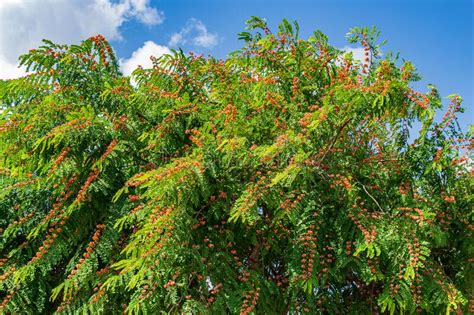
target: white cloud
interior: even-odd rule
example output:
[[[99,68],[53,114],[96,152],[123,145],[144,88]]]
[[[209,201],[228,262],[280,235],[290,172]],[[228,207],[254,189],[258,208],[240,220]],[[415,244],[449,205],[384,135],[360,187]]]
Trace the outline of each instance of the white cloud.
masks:
[[[173,47],[179,45],[181,43],[185,42],[185,41],[182,34],[180,33],[173,33],[170,40],[168,44]]]
[[[348,46],[344,46],[341,50],[342,50],[346,53],[352,53],[353,55],[353,59],[356,60],[360,61],[362,63],[364,62],[365,56],[365,52],[363,47],[360,47],[356,48]]]
[[[354,61],[355,60],[358,60],[359,62],[364,63],[366,57],[364,47],[356,47],[344,46],[344,47],[340,49],[346,53],[346,54],[352,52]],[[381,51],[379,47],[378,54],[379,57],[383,56],[383,54],[382,49]],[[369,57],[371,53],[372,52],[369,52]]]
[[[152,68],[152,62],[149,56],[159,57],[165,54],[170,54],[171,52],[169,48],[165,46],[159,45],[151,41],[146,41],[144,45],[132,53],[132,56],[128,59],[120,59],[120,66],[124,75],[130,75],[139,65],[145,68]]]
[[[129,20],[135,20],[148,25],[154,25],[162,23],[164,19],[163,13],[150,6],[150,0],[31,0],[27,1],[21,0],[0,0],[0,79],[11,78],[24,74],[21,70],[16,68],[19,55],[25,53],[30,49],[41,45],[41,39],[46,38],[59,43],[76,43],[84,39],[97,34],[101,34],[109,40],[121,40],[120,26]]]
[[[4,57],[0,55],[0,79],[14,79],[25,75],[25,73],[26,73],[24,68],[19,68],[17,64],[11,63],[7,61]]]
[[[185,26],[177,33],[172,33],[168,46],[175,47],[179,45],[184,45],[189,43],[196,46],[207,48],[211,48],[218,44],[219,40],[217,34],[209,32],[207,28],[200,20],[194,18],[190,18],[187,22]]]

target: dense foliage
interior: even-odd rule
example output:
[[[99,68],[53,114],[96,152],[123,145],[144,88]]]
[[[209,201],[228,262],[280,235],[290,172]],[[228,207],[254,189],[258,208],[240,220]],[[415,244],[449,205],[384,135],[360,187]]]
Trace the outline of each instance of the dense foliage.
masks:
[[[113,50],[102,36],[91,37],[78,45],[59,45],[49,42],[21,57],[21,61],[32,73],[24,78],[0,82],[0,313],[123,313],[265,314],[405,312],[424,311],[430,313],[473,311],[473,230],[472,163],[469,156],[474,141],[458,127],[455,116],[460,110],[461,97],[452,94],[448,110],[440,122],[433,118],[443,102],[433,86],[424,94],[413,90],[409,84],[419,78],[412,63],[399,61],[388,53],[382,59],[376,29],[353,28],[347,39],[364,47],[365,58],[362,62],[328,44],[326,36],[318,31],[306,40],[298,38],[298,25],[283,21],[277,33],[272,33],[261,18],[252,18],[248,23],[249,32],[239,34],[246,45],[223,60],[177,51],[153,60],[153,69],[136,69],[131,78],[121,75]]]

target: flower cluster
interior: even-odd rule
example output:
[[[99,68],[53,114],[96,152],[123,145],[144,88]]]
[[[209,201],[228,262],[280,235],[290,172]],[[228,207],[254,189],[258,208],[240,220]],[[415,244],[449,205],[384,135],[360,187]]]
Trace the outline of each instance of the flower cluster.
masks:
[[[172,92],[170,91],[165,91],[159,88],[147,83],[144,84],[150,89],[150,91],[156,94],[161,98],[167,98],[179,100],[183,100],[179,97],[179,94],[182,88],[182,86],[177,89],[177,90]],[[191,110],[187,110],[186,112],[192,112]]]
[[[319,227],[311,224],[305,233],[301,236],[300,236],[299,240],[302,244],[305,250],[301,253],[301,258],[300,260],[302,273],[300,277],[303,280],[307,280],[311,278],[313,273],[314,264],[317,245],[317,238],[316,231],[319,230]]]
[[[392,280],[389,285],[390,293],[391,297],[394,298],[398,293],[400,289],[400,285],[399,282],[403,280],[404,276],[403,277],[404,271],[404,269],[402,269],[406,266],[404,264],[400,264],[400,269],[398,273],[397,278],[392,279]],[[398,282],[397,280],[398,277]]]
[[[228,125],[228,124],[236,119],[237,115],[237,107],[234,105],[230,103],[220,112],[225,118],[224,125]]]
[[[115,147],[118,143],[119,142],[115,139],[113,139],[109,144],[106,150],[101,157],[100,160],[104,161],[107,157]]]
[[[345,247],[345,252],[347,256],[350,256],[351,255],[353,242],[352,243],[349,239],[347,242],[346,240]]]
[[[259,298],[260,292],[260,288],[255,289],[257,290],[251,290],[246,294],[241,308],[240,315],[249,315],[254,309],[256,305]]]
[[[290,211],[296,207],[301,201],[304,198],[305,194],[306,193],[299,193],[301,194],[296,193],[292,193],[288,195],[287,199],[283,200],[280,205],[280,208],[286,212]]]
[[[77,178],[77,175],[75,175],[68,181],[67,181],[63,189],[60,194],[60,196],[55,199],[55,203],[52,206],[52,208],[44,218],[42,222],[44,224],[48,223],[53,217],[60,218],[63,211],[60,211],[61,208],[66,201],[74,194],[74,190],[71,189],[72,185],[76,182]],[[63,183],[67,178],[63,177]],[[56,189],[57,187],[52,186]]]
[[[407,245],[409,253],[410,259],[410,266],[415,270],[415,276],[413,281],[410,287],[414,303],[420,305],[422,297],[421,294],[421,280],[420,275],[418,271],[419,267],[420,255],[420,245],[419,240],[417,236],[413,235],[412,239],[413,241],[413,245],[410,243]]]
[[[448,229],[452,222],[453,218],[453,216],[449,213],[441,211],[438,211],[436,215],[436,219],[438,220],[442,227],[445,231],[448,230]]]
[[[368,209],[364,208],[362,210],[355,215],[353,213],[349,213],[348,216],[349,219],[354,222],[354,223],[359,229],[362,233],[367,243],[374,242],[377,236],[377,232],[375,226],[376,225],[371,224],[370,229],[370,230],[363,225],[359,219],[362,219],[366,217],[368,213]],[[355,211],[359,208],[358,207],[355,203],[352,207]],[[361,206],[365,205],[362,201]]]
[[[448,203],[455,203],[456,201],[456,197],[452,195],[447,195],[443,193],[442,196],[443,200]]]
[[[336,259],[334,255],[334,249],[331,245],[326,245],[321,248],[321,253],[319,257],[320,266],[322,267],[320,271],[318,273],[318,279],[320,279],[326,274],[329,272],[329,268],[332,263],[335,262]],[[326,233],[324,243],[329,243],[329,235],[327,234]],[[326,282],[326,286],[328,285]]]
[[[308,127],[312,122],[313,114],[312,112],[308,112],[303,115],[303,117],[299,120],[299,124],[303,127],[305,128]]]
[[[327,47],[318,43],[318,45],[317,45],[319,50],[318,61],[321,62],[320,69],[325,69],[328,65],[330,61],[331,63],[332,58],[328,51]],[[326,87],[329,88],[329,86]]]
[[[174,286],[176,283],[174,280],[169,280],[164,286],[165,289],[167,289]]]
[[[429,98],[425,95],[421,93],[416,91],[410,90],[411,91],[407,92],[404,94],[407,99],[415,104],[420,107],[424,109],[428,108],[430,102]]]
[[[391,82],[391,80],[386,80],[385,82],[384,80],[383,87],[383,91],[382,89],[381,95],[385,96],[388,92],[390,88]]]
[[[70,130],[77,129],[84,129],[92,124],[89,118],[85,117],[81,117],[69,121],[52,129],[45,137],[47,139],[52,138],[60,134],[62,134]]]
[[[0,305],[0,311],[4,310],[3,309],[9,302],[15,293],[15,291],[14,290],[10,290],[3,300],[2,299],[2,303]]]
[[[42,246],[40,246],[34,257],[30,260],[30,264],[35,262],[42,258],[46,253],[49,248],[50,248],[57,238],[58,234],[62,232],[62,228],[60,227],[55,228],[51,226],[48,230],[49,234],[47,234],[46,238],[43,242]],[[60,224],[63,225],[65,224],[65,221],[61,221]],[[54,225],[54,221],[52,225]]]
[[[232,248],[230,251],[230,253],[232,256],[233,260],[237,266],[237,267],[241,267],[242,266],[242,262],[240,261],[240,257],[238,255],[237,250],[232,247],[235,245],[231,242],[230,241],[227,245],[228,248]]]
[[[369,268],[371,273],[374,274],[377,272],[377,267],[379,264],[379,260],[377,256],[373,257],[375,258],[368,258],[367,261]]]
[[[156,290],[157,286],[156,284],[151,285],[151,287],[149,284],[145,284],[141,286],[141,288],[139,298],[141,300],[148,298],[153,292],[154,291]],[[168,288],[165,284],[165,289]],[[174,281],[172,281],[172,282],[174,286]],[[171,282],[170,283],[171,285]]]
[[[207,308],[215,301],[216,297],[222,289],[223,285],[222,283],[217,283],[209,292],[210,295],[212,295],[208,297],[206,306]]]
[[[18,220],[16,220],[12,222],[8,225],[7,229],[12,227],[14,226],[21,225],[33,217],[36,213],[35,211],[28,213],[27,215],[23,217]],[[1,266],[1,259],[0,261],[0,268]]]
[[[199,130],[195,129],[190,129],[185,131],[185,134],[189,135],[189,137],[190,141],[196,145],[198,147],[202,147],[203,145],[203,143],[201,139],[200,140],[201,133]]]
[[[237,211],[241,213],[248,213],[250,209],[256,206],[258,200],[261,199],[268,189],[267,178],[265,175],[262,175],[259,181],[251,185],[246,191],[243,199]],[[257,170],[257,175],[260,176],[261,172]]]
[[[117,130],[124,129],[126,125],[128,118],[126,114],[122,114],[119,118],[113,120],[114,124],[113,126],[115,130]]]
[[[456,112],[459,112],[461,107],[461,101],[460,97],[456,96],[452,98],[451,99],[450,104],[446,112],[445,113],[442,118],[442,124],[439,128],[443,128],[447,127],[456,116]]]
[[[405,211],[404,215],[409,218],[414,220],[415,222],[420,223],[426,221],[427,223],[431,223],[431,220],[426,220],[424,217],[423,211],[419,208],[413,207],[399,207],[398,210],[403,211]],[[417,215],[412,214],[409,212],[415,212]]]
[[[410,257],[410,265],[416,269],[419,261],[420,251],[420,246],[418,238],[415,235],[413,238],[413,245],[409,243],[408,245],[407,245]]]
[[[407,63],[403,65],[400,70],[401,70],[401,80],[406,81],[411,79],[413,75],[414,70],[412,65],[409,63]]]
[[[90,258],[90,254],[94,251],[94,249],[96,246],[102,232],[106,225],[102,224],[98,224],[95,232],[92,238],[92,241],[89,243],[85,253],[84,252],[83,256],[71,271],[67,278],[70,279],[77,274],[77,273],[81,268],[87,259]]]
[[[120,95],[126,98],[128,98],[131,91],[130,87],[126,86],[116,86],[111,89],[111,92],[116,95]],[[126,117],[125,113],[124,115],[123,113],[122,117],[124,116]]]
[[[93,290],[95,293],[92,297],[92,302],[95,303],[97,302],[105,295],[106,291],[105,287],[103,287],[101,282],[99,282],[96,287],[95,286]]]
[[[128,195],[128,201],[131,202],[136,202],[140,200],[141,199],[140,195]]]
[[[0,274],[0,281],[4,281],[9,278],[9,276],[13,274],[16,270],[16,267],[13,265],[7,269],[1,276]],[[1,263],[5,263],[7,261],[3,259],[3,262]]]
[[[468,303],[468,313],[474,313],[474,295],[471,295],[471,296]]]
[[[157,181],[170,177],[184,170],[194,167],[200,170],[203,170],[203,167],[201,163],[197,161],[178,161],[174,166],[166,169],[162,172],[154,176],[154,179]]]
[[[37,181],[33,179],[31,180],[23,181],[16,183],[15,184],[10,187],[12,188],[21,188],[35,183]]]
[[[352,189],[352,185],[349,178],[340,174],[330,174],[328,175],[330,178],[334,178],[334,179],[331,185],[330,183],[330,188],[332,189],[336,187],[334,186],[339,186],[344,188],[349,191]]]
[[[53,166],[50,171],[50,173],[53,173],[56,169],[62,162],[67,156],[69,153],[71,149],[68,147],[62,150],[62,151],[56,160],[54,161]]]
[[[164,247],[169,240],[172,235],[172,232],[174,228],[171,215],[170,215],[173,211],[174,207],[163,207],[158,204],[152,211],[148,218],[147,224],[150,226],[149,232],[147,234],[148,239],[154,239],[156,243],[152,248],[141,254],[141,258],[145,259],[147,257],[157,253],[160,249]],[[131,211],[135,212],[145,207],[144,205],[140,205]],[[151,266],[152,269],[156,267],[159,261],[160,260],[155,260],[155,264]]]
[[[101,269],[96,271],[96,275],[100,277],[101,276],[102,276],[106,274],[110,271],[110,267],[107,266]]]
[[[241,272],[240,276],[239,274],[239,280],[243,283],[247,283],[245,282],[249,281],[251,275],[250,272],[244,269],[242,269]],[[239,262],[236,263],[239,264]],[[241,265],[241,262],[240,263]]]
[[[106,66],[108,66],[109,62],[107,59],[107,56],[113,56],[113,52],[111,47],[107,42],[103,36],[99,34],[100,35],[93,36],[88,39],[94,42],[96,47],[99,51],[100,61]]]
[[[439,161],[441,158],[443,154],[443,150],[442,149],[438,149],[436,152],[434,158],[433,156],[433,161]]]
[[[298,92],[299,83],[299,79],[298,77],[294,77],[292,83],[292,97],[295,98]]]
[[[367,41],[367,37],[366,34],[361,34],[361,35],[363,39],[362,39],[361,43],[364,48],[364,54],[365,58],[364,59],[362,73],[364,74],[368,73],[368,71],[370,64],[370,46]]]
[[[83,185],[82,186],[76,198],[75,203],[79,204],[83,202],[85,200],[88,187],[92,184],[91,183],[98,177],[99,171],[97,170],[95,170],[90,173],[90,174]]]

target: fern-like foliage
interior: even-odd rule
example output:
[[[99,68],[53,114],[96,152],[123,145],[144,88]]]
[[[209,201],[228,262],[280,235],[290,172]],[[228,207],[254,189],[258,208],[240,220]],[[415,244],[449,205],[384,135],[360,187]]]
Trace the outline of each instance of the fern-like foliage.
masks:
[[[366,58],[361,61],[329,45],[327,37],[318,30],[307,39],[298,38],[299,26],[284,20],[274,34],[263,19],[253,17],[248,23],[248,31],[238,34],[246,45],[223,60],[175,51],[153,60],[153,69],[136,69],[130,78],[121,75],[113,49],[100,35],[71,46],[48,42],[20,58],[31,74],[23,78],[0,82],[0,314],[62,313],[67,314],[151,314],[166,313],[213,314],[390,313],[472,311],[472,230],[472,133],[463,133],[456,124],[456,113],[462,110],[460,96],[450,95],[450,107],[440,122],[433,119],[442,102],[434,88],[425,93],[414,91],[409,84],[418,78],[412,63],[401,63],[390,55],[380,58],[377,29],[355,28],[348,34],[349,41],[363,46]]]

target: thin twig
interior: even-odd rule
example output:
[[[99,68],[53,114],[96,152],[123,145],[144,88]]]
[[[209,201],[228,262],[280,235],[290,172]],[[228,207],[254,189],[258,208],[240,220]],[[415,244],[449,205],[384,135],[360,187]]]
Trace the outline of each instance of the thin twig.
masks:
[[[381,212],[385,212],[375,198],[370,194],[366,188],[362,183],[358,182],[362,187],[363,189],[367,194],[375,203],[377,205]]]

